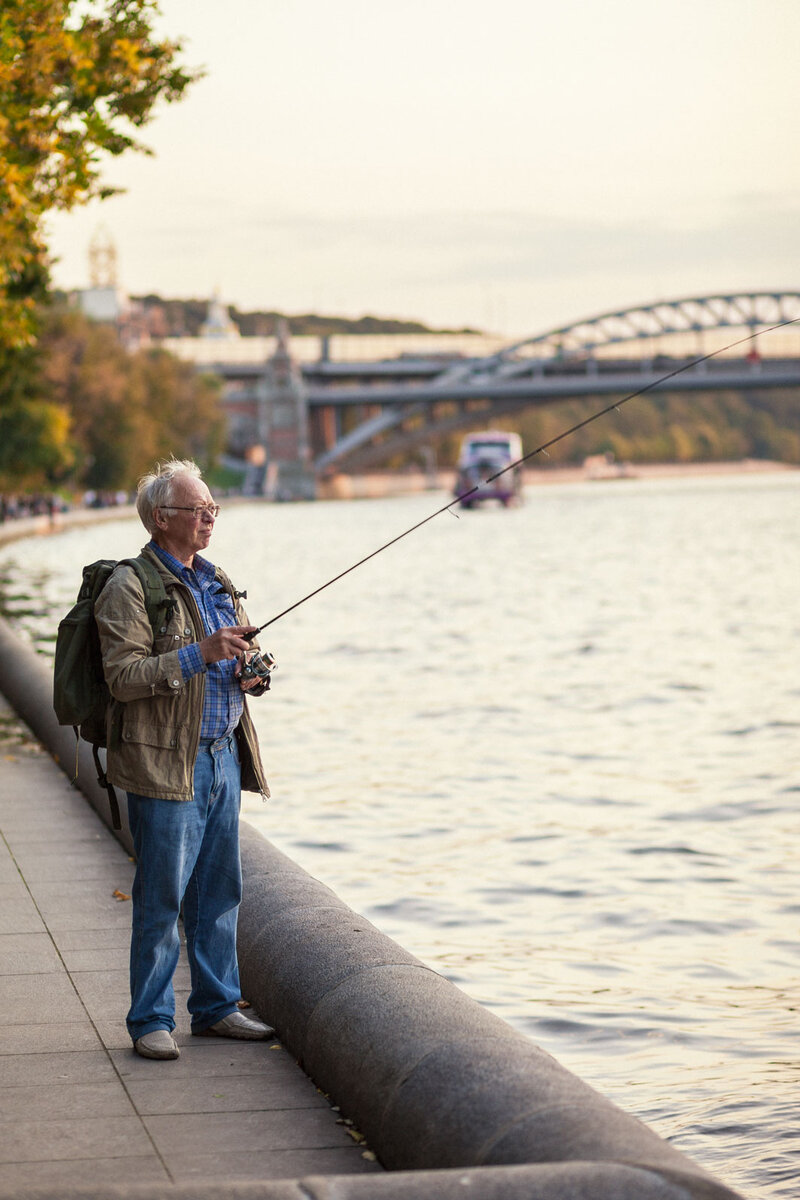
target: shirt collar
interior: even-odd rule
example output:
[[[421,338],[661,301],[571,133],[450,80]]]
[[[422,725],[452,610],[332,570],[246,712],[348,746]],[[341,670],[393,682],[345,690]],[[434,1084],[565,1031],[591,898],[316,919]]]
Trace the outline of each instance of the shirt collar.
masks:
[[[194,555],[192,567],[187,567],[154,541],[150,540],[150,547],[166,567],[174,574],[188,582],[192,581],[193,575],[201,587],[207,587],[216,577],[215,569],[211,563],[198,554]]]

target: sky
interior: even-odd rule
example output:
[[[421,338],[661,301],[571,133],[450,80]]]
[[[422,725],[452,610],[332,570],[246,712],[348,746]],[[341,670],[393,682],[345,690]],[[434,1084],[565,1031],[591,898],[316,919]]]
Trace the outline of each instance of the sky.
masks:
[[[181,103],[162,106],[141,135],[154,155],[127,155],[106,165],[105,180],[126,189],[125,194],[48,220],[56,286],[87,286],[89,241],[102,227],[117,247],[119,284],[131,294],[220,298],[241,308],[419,319],[437,328],[470,326],[518,337],[656,300],[753,290],[790,290],[800,288],[800,108],[796,68],[800,51],[800,0],[391,0],[162,0],[158,31],[184,41],[183,60],[208,72]]]

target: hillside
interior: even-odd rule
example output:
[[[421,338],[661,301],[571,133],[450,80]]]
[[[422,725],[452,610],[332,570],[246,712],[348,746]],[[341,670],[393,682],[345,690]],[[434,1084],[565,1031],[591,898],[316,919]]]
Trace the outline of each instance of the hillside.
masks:
[[[660,395],[637,397],[618,411],[586,426],[550,448],[547,459],[539,459],[536,465],[564,465],[580,463],[587,455],[610,454],[616,461],[636,463],[729,461],[750,458],[800,463],[800,399],[795,389],[777,389],[755,392],[664,393]],[[605,396],[539,409],[532,409],[502,424],[521,433],[526,453],[603,409],[609,401]]]
[[[278,320],[286,320],[292,336],[311,335],[318,336],[342,334],[472,333],[478,332],[470,328],[448,329],[432,328],[418,321],[379,317],[371,315],[354,318],[314,313],[289,314],[274,310],[245,311],[231,305],[228,312],[244,337],[274,334]],[[150,319],[157,318],[162,336],[197,336],[208,314],[208,299],[168,299],[152,293],[131,298],[143,306]]]

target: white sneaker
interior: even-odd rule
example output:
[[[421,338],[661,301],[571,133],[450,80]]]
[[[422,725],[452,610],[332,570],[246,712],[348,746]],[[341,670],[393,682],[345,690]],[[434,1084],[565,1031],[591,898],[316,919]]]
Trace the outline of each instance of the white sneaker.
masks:
[[[275,1030],[257,1018],[244,1015],[241,1011],[237,1010],[228,1015],[209,1027],[198,1032],[196,1036],[217,1036],[248,1040],[261,1040],[270,1039],[275,1036]]]
[[[178,1059],[180,1052],[170,1032],[165,1029],[158,1029],[146,1034],[134,1041],[134,1049],[141,1056],[152,1059]]]

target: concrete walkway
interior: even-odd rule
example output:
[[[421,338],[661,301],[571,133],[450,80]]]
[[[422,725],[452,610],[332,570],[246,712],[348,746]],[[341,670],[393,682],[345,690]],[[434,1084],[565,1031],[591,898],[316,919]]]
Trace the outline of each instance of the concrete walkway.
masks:
[[[128,1002],[127,967],[133,862],[98,817],[0,697],[0,1196],[23,1195],[26,1190],[88,1186],[297,1179],[313,1175],[351,1175],[382,1170],[339,1122],[340,1118],[279,1043],[249,1043],[191,1037],[185,1003],[189,988],[188,967],[183,959],[176,976],[179,1061],[145,1061],[134,1054],[123,1022]]]

